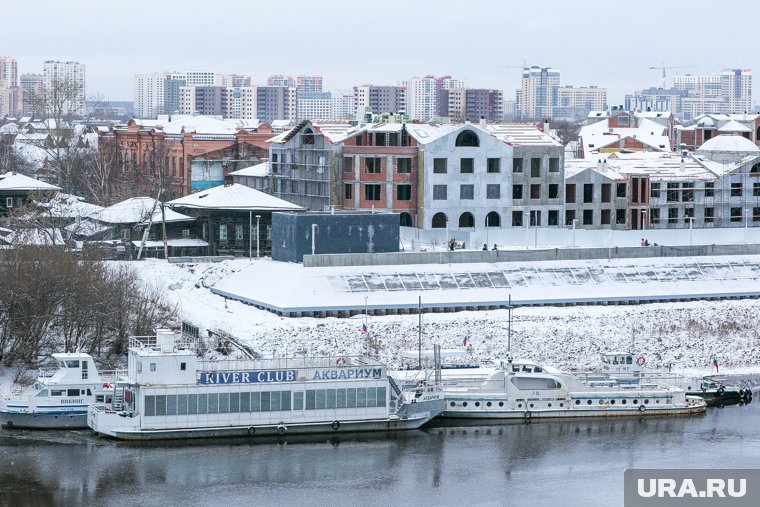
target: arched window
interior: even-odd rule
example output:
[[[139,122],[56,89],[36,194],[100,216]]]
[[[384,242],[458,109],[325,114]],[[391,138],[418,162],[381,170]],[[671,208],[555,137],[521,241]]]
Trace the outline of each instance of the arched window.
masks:
[[[410,214],[406,212],[402,212],[400,215],[400,226],[405,227],[413,227],[413,223],[412,218]]]
[[[306,128],[303,134],[302,141],[303,139],[303,144],[313,145],[314,143],[314,136],[313,132],[310,128]]]
[[[760,162],[753,165],[750,171],[751,174],[760,174]]]
[[[445,228],[448,220],[447,216],[444,213],[440,212],[434,215],[432,219],[432,228]]]
[[[456,147],[479,147],[479,138],[476,133],[471,130],[464,130],[459,133],[456,139],[455,144]]]
[[[485,222],[486,227],[500,227],[500,216],[497,212],[493,211],[488,213],[486,217]]]
[[[468,212],[460,214],[459,221],[459,228],[470,228],[474,227],[474,218],[472,214]]]

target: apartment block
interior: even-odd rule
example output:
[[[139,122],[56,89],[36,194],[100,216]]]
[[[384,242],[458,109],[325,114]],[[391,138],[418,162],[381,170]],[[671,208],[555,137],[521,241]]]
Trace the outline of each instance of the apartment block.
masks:
[[[84,114],[84,106],[86,94],[86,84],[85,65],[78,62],[70,61],[59,61],[49,60],[44,62],[43,69],[43,87],[49,90],[60,83],[68,83],[72,86],[75,86],[76,95],[69,101],[67,101],[64,107],[69,111],[77,115]]]

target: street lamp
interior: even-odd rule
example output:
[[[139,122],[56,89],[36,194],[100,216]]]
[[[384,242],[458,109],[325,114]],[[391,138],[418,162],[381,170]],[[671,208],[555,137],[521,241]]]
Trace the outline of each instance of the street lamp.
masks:
[[[445,247],[443,248],[450,250],[449,239],[449,229],[450,221],[447,220],[446,223],[446,240]]]
[[[315,255],[315,238],[316,230],[318,227],[318,225],[312,222],[311,227],[311,238],[312,242],[311,249],[312,255]]]
[[[490,244],[489,243],[489,233],[488,229],[490,224],[489,217],[490,219],[489,215],[487,215],[485,220],[486,224],[486,245]]]
[[[646,209],[642,209],[641,211],[642,219],[642,230],[646,230],[646,221],[647,211]]]
[[[260,223],[261,215],[256,215],[257,222],[256,233],[257,258],[259,258],[260,254]]]
[[[692,246],[693,244],[693,226],[694,218],[693,216],[689,216],[689,245]]]
[[[574,249],[576,246],[576,237],[575,233],[576,229],[576,225],[579,219],[576,218],[572,219],[572,245]]]
[[[748,243],[748,226],[750,210],[746,209],[744,213],[745,217],[744,228],[744,236],[745,244]]]

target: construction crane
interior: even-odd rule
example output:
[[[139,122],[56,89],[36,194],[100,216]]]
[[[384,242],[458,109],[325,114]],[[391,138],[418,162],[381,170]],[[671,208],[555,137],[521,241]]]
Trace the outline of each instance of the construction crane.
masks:
[[[507,68],[519,69],[521,70],[528,67],[527,62],[527,60],[523,60],[523,64],[522,66],[510,65],[500,65],[500,67]]]
[[[664,61],[661,66],[649,66],[649,70],[662,70],[662,88],[664,89],[666,84],[666,80],[667,70],[676,69],[689,68],[693,68],[696,66],[666,66]]]

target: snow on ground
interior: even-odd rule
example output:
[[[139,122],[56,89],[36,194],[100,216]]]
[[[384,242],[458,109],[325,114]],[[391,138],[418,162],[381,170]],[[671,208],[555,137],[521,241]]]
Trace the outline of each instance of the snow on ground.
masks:
[[[675,371],[686,369],[693,373],[711,373],[711,355],[717,356],[722,371],[760,371],[760,333],[755,324],[758,304],[756,300],[713,301],[666,303],[631,306],[597,306],[518,308],[514,312],[512,351],[514,356],[530,359],[561,368],[586,368],[598,366],[599,351],[628,350],[646,357],[650,367],[665,367],[670,364]],[[364,353],[368,348],[382,361],[394,366],[400,364],[400,351],[417,348],[418,332],[417,315],[368,317],[369,339],[362,331],[363,315],[347,319],[287,318],[212,294],[208,288],[228,276],[250,266],[248,259],[190,265],[169,264],[164,261],[153,259],[126,264],[136,270],[145,283],[163,290],[169,303],[177,305],[181,317],[204,329],[221,329],[245,341],[264,355],[352,355]],[[445,348],[461,348],[466,335],[473,342],[475,359],[482,360],[503,357],[507,351],[507,310],[423,315],[423,348],[432,348],[432,344],[439,343]]]

